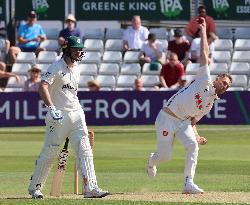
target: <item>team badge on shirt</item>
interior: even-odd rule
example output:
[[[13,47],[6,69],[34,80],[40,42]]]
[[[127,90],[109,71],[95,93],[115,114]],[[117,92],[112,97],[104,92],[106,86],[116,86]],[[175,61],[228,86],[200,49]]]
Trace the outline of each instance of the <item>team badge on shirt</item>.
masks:
[[[167,130],[163,130],[162,134],[163,136],[167,136],[168,135],[168,131]]]
[[[196,107],[201,110],[203,108],[202,103],[203,102],[201,97],[199,93],[196,93],[195,96]]]

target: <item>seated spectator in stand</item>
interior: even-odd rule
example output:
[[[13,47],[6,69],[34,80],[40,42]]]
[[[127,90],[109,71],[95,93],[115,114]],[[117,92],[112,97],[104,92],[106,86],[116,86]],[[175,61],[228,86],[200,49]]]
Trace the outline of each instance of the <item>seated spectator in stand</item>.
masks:
[[[6,69],[6,64],[4,62],[0,61],[0,71],[5,71]]]
[[[201,38],[199,37],[200,38],[196,38],[192,41],[190,51],[190,56],[189,56],[192,63],[199,63],[200,61],[200,44]],[[213,53],[215,49],[214,41],[218,38],[217,37],[214,33],[209,33],[207,37],[208,41],[209,49],[209,64],[213,62]]]
[[[35,52],[37,56],[39,52],[45,50],[45,48],[40,48],[40,43],[46,39],[46,36],[44,31],[40,25],[36,23],[37,19],[37,14],[33,11],[32,11],[28,14],[27,23],[25,24],[20,25],[19,29],[18,30],[18,35],[17,37],[18,43],[17,47],[15,46],[10,47],[9,58],[10,56],[10,63],[15,63],[17,55],[20,51],[27,52]]]
[[[148,37],[149,32],[147,28],[143,26],[141,26],[141,20],[140,16],[136,16],[138,15],[132,17],[132,26],[129,26],[125,31],[123,37],[123,47],[124,51],[131,50],[140,50],[142,46],[142,45],[146,40]]]
[[[20,77],[16,74],[12,72],[8,72],[4,71],[6,70],[6,64],[4,62],[0,61],[0,78],[4,78],[15,77],[16,79],[17,84],[19,81],[20,83]]]
[[[92,80],[87,83],[89,90],[90,91],[100,91],[100,85],[98,81],[96,80]]]
[[[216,34],[216,28],[214,20],[212,17],[207,15],[206,11],[206,7],[204,6],[199,6],[198,9],[198,16],[194,16],[187,25],[185,29],[185,31],[187,35],[190,39],[190,43],[192,39],[199,37],[199,31],[197,19],[200,17],[201,17],[205,18],[206,24],[206,30],[207,34],[212,32],[212,33]]]
[[[178,89],[182,87],[183,87],[183,80],[186,81],[184,80],[186,79],[182,79],[185,73],[183,64],[180,63],[178,59],[178,57],[176,53],[170,53],[170,55],[169,62],[164,65],[163,66],[160,75],[160,82],[162,87],[172,89]]]
[[[143,84],[142,79],[139,78],[135,79],[134,90],[135,91],[145,91],[145,88],[143,88]]]
[[[148,41],[144,43],[143,43],[139,57],[140,64],[142,65],[145,63],[150,63],[150,69],[153,70],[160,70],[162,66],[161,67],[161,63],[163,63],[163,57],[165,60],[165,56],[163,50],[164,50],[163,47],[162,43],[156,40],[156,36],[154,33],[150,33],[148,36]]]
[[[176,29],[175,31],[174,29],[174,40],[169,41],[168,46],[168,51],[176,53],[180,62],[184,65],[184,68],[186,68],[187,64],[190,63],[189,58],[189,53],[190,45],[189,41],[184,38],[183,35],[182,31],[180,29]]]
[[[62,46],[65,44],[65,39],[66,39],[70,36],[76,36],[80,38],[82,38],[81,30],[78,28],[76,28],[76,20],[73,14],[69,14],[66,19],[65,21],[66,25],[66,28],[61,30],[58,37],[58,43],[61,47]]]
[[[28,72],[30,77],[30,78],[25,81],[24,86],[24,91],[28,91],[35,92],[33,91],[37,92],[40,85],[41,79],[41,70],[38,65],[34,64],[29,70]]]

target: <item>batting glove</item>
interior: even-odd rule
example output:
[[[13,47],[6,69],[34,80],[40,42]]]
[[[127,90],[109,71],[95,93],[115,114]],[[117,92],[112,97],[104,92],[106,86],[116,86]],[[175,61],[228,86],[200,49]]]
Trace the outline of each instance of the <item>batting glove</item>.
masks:
[[[54,121],[55,122],[57,123],[62,124],[63,117],[61,111],[56,109],[55,106],[49,106],[50,114],[52,118]]]

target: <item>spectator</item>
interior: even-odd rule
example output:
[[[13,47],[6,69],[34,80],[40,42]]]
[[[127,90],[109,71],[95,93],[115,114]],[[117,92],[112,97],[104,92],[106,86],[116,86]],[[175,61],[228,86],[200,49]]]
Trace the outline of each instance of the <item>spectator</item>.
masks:
[[[73,14],[69,14],[66,19],[65,21],[66,25],[66,28],[61,30],[59,34],[58,41],[59,45],[62,46],[65,44],[65,39],[66,39],[71,36],[76,36],[80,38],[82,38],[81,30],[78,28],[76,28],[76,20]]]
[[[21,51],[28,52],[35,52],[37,56],[39,52],[45,50],[44,48],[40,48],[40,42],[45,40],[46,38],[44,31],[40,25],[36,23],[37,19],[37,14],[33,11],[32,11],[28,14],[27,23],[20,25],[19,29],[18,30],[18,38],[17,36],[18,43],[17,47],[15,46],[10,47],[9,58],[10,56],[10,63],[15,63],[17,54]]]
[[[206,11],[206,7],[204,6],[199,6],[198,9],[198,16],[193,17],[189,23],[187,25],[185,29],[186,34],[192,39],[199,37],[199,31],[197,19],[200,17],[201,17],[205,18],[206,24],[206,32],[207,34],[212,32],[212,33],[216,34],[216,28],[214,20],[212,17],[207,15]]]
[[[123,38],[123,47],[125,51],[128,50],[140,50],[144,42],[148,37],[149,32],[147,28],[142,26],[141,25],[141,21],[140,16],[133,16],[132,21],[132,26],[130,26],[125,30]]]
[[[30,71],[28,71],[30,78],[25,81],[24,86],[24,91],[33,91],[37,92],[40,85],[41,79],[41,70],[37,64],[35,64],[28,70]]]
[[[137,91],[145,91],[145,88],[143,88],[143,84],[142,79],[138,78],[136,80],[135,78],[134,90]]]
[[[160,82],[162,87],[166,88],[177,89],[181,87],[183,87],[183,83],[185,82],[185,79],[183,79],[184,73],[185,73],[183,64],[180,63],[178,59],[178,57],[176,53],[170,53],[170,55],[169,62],[164,65],[163,66],[160,75]]]
[[[164,54],[163,49],[162,43],[156,40],[156,36],[154,33],[150,33],[148,36],[148,41],[144,43],[143,43],[139,57],[140,64],[142,65],[145,63],[150,63],[150,66],[151,70],[160,70],[162,66],[161,65]]]
[[[189,57],[189,53],[190,45],[189,41],[184,38],[183,35],[182,31],[180,29],[176,29],[175,31],[174,29],[174,40],[169,41],[168,47],[168,51],[176,53],[180,62],[184,65],[184,69],[186,67],[189,62],[190,64]]]
[[[100,91],[100,85],[98,81],[96,80],[92,80],[87,83],[88,85],[89,91]]]
[[[0,78],[10,77],[14,77],[16,78],[16,82],[20,82],[20,77],[16,74],[12,72],[7,72],[5,71],[6,67],[6,64],[4,62],[0,61]]]
[[[195,38],[192,42],[190,50],[190,58],[193,63],[199,63],[200,61],[200,46],[201,38],[199,37],[200,38]],[[209,52],[209,57],[208,55],[209,64],[213,62],[213,53],[215,49],[214,42],[217,38],[217,36],[213,33],[209,33],[207,37],[208,38]]]

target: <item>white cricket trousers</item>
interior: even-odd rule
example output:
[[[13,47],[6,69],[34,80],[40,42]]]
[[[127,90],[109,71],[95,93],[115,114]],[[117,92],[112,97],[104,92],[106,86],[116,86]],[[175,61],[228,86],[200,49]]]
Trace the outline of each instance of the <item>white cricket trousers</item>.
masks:
[[[85,116],[83,110],[79,109],[80,110],[70,112],[62,111],[63,119],[62,125],[58,124],[54,124],[51,118],[50,113],[47,113],[45,121],[46,122],[46,126],[45,141],[41,152],[36,161],[35,171],[28,189],[30,192],[37,189],[42,189],[48,175],[53,160],[59,156],[61,146],[65,141],[68,136],[71,145],[74,151],[76,156],[78,169],[80,172],[82,178],[87,178],[88,182],[88,187],[91,191],[97,185],[95,173],[93,162],[93,157],[92,150],[89,143],[88,132],[85,120]]]
[[[181,120],[176,118],[161,110],[156,118],[155,125],[157,137],[157,150],[152,157],[153,161],[152,161],[155,166],[163,162],[169,161],[172,157],[173,143],[175,137],[177,137],[186,149],[186,158],[185,163],[184,178],[187,179],[187,177],[192,180],[194,178],[197,161],[199,147],[196,138],[194,131],[191,124],[191,120]]]

